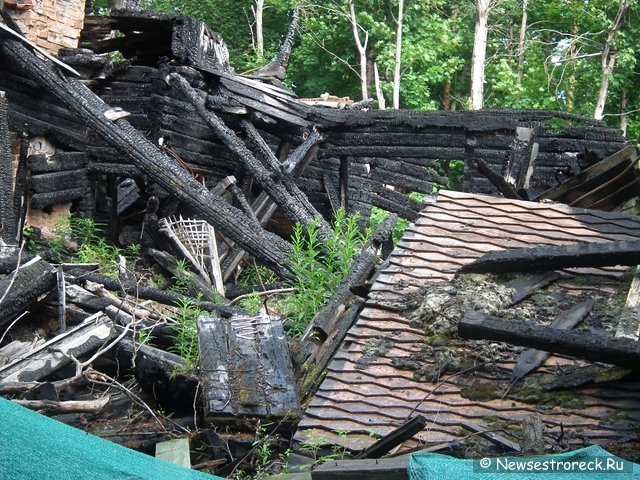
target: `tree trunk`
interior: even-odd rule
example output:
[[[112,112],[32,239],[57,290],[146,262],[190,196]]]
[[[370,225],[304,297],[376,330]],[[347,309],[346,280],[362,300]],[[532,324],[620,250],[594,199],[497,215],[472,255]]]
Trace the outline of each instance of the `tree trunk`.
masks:
[[[403,0],[399,0],[398,11],[398,15],[396,21],[397,28],[395,56],[395,63],[393,81],[393,108],[397,110],[399,107],[400,87],[401,77],[401,63],[402,43],[403,13],[404,2]]]
[[[374,78],[376,94],[377,99],[378,103],[378,110],[385,110],[386,106],[385,100],[380,83],[379,72],[377,65],[377,63],[374,63]]]
[[[628,122],[627,105],[627,94],[626,90],[621,92],[620,107],[620,123],[619,127],[624,137],[626,137],[627,133]]]
[[[484,74],[488,33],[488,18],[491,5],[491,0],[476,0],[476,16],[471,73],[471,109],[476,110],[482,109],[483,105],[483,92]]]
[[[256,0],[256,9],[255,13],[256,27],[256,51],[260,60],[264,55],[264,49],[263,26],[263,20],[264,0]]]
[[[517,83],[521,84],[523,79],[524,71],[525,46],[525,42],[527,25],[527,14],[528,0],[522,0],[522,18],[520,32],[518,54],[518,76]]]
[[[594,114],[594,118],[598,120],[602,119],[604,115],[604,110],[607,98],[610,78],[615,66],[615,50],[612,49],[612,43],[616,36],[624,21],[624,16],[630,5],[627,0],[620,0],[619,9],[617,13],[612,27],[608,32],[607,39],[601,57],[601,68],[602,72],[600,88]]]
[[[349,18],[351,25],[354,38],[360,59],[360,78],[361,84],[362,100],[368,99],[367,78],[367,63],[366,52],[368,41],[368,32],[365,30],[365,39],[362,43],[358,30],[359,26],[357,20],[354,3],[354,0],[349,0]]]

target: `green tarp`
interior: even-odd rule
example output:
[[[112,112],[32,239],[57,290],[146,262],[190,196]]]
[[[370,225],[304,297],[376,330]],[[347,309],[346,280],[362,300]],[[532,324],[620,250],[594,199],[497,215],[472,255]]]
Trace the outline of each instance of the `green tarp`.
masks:
[[[89,479],[102,480],[132,480],[136,479],[157,480],[212,480],[220,478],[176,465],[121,446],[74,428],[15,404],[0,397],[0,480],[85,480]]]
[[[454,457],[432,453],[418,454],[411,455],[408,470],[409,480],[446,480],[450,479],[461,480],[539,480],[545,479],[564,480],[620,480],[627,479],[640,480],[640,465],[626,461],[609,453],[597,445],[556,455],[508,457],[489,457],[481,459],[458,459]]]

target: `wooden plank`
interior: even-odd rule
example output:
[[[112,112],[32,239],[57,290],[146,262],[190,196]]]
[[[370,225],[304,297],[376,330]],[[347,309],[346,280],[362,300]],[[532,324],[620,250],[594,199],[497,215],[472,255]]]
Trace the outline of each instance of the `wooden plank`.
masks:
[[[311,472],[311,476],[312,480],[349,480],[353,479],[372,480],[409,480],[407,470],[409,455],[399,457],[384,459],[340,460],[328,461]]]
[[[31,173],[58,172],[63,171],[76,170],[84,167],[88,160],[88,155],[84,152],[57,152],[52,156],[42,153],[29,155],[27,159],[27,167]]]
[[[420,414],[413,418],[397,429],[386,435],[375,443],[354,457],[355,459],[372,458],[380,458],[394,448],[411,438],[417,433],[424,429],[427,424],[426,418]]]
[[[48,193],[68,189],[75,189],[87,187],[89,183],[86,169],[80,169],[78,170],[53,172],[51,173],[44,173],[36,175],[32,175],[29,180],[29,187],[36,193]]]
[[[228,320],[202,316],[198,318],[200,354],[200,365],[204,384],[203,391],[206,418],[215,419],[254,415],[282,418],[293,420],[301,414],[295,387],[295,381],[285,335],[280,318],[262,314],[255,316],[235,316]]]
[[[81,187],[79,188],[75,188],[45,193],[39,193],[33,194],[30,198],[30,204],[32,208],[41,209],[47,206],[83,198],[87,187]]]
[[[607,171],[616,172],[620,170],[620,165],[625,165],[634,161],[637,157],[636,146],[629,146],[587,169],[563,183],[558,187],[544,192],[535,200],[547,199],[559,201],[565,203],[570,203],[571,199],[580,196],[580,193],[571,193],[577,190],[586,191],[608,180],[611,176],[607,177],[603,177]]]
[[[509,452],[521,452],[521,446],[511,441],[502,436],[490,431],[479,425],[471,422],[462,422],[462,427],[470,431],[478,434],[482,437]]]
[[[630,311],[629,315],[620,319],[620,321],[616,328],[616,332],[615,336],[618,338],[625,338],[637,341],[640,337],[640,267],[636,267],[636,271],[633,277],[627,296],[625,305]]]
[[[96,313],[77,326],[43,344],[26,355],[0,368],[0,381],[5,382],[20,382],[37,381],[42,379],[71,362],[69,354],[77,358],[100,347],[110,338],[112,333],[111,322],[107,316],[101,313]]]

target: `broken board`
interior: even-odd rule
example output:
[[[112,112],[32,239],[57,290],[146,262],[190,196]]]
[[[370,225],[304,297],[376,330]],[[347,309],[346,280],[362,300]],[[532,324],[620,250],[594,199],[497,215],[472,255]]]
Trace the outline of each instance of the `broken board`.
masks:
[[[238,416],[252,416],[271,417],[295,420],[300,416],[300,407],[295,386],[296,385],[285,333],[279,317],[261,314],[256,316],[234,316],[229,319],[224,319],[202,316],[198,317],[198,325],[200,360],[200,370],[203,378],[205,417],[211,419],[232,418]]]

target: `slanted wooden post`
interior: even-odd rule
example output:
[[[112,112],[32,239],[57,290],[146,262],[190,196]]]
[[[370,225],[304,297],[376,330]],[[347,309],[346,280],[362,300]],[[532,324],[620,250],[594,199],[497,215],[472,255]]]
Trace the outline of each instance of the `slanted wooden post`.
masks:
[[[0,220],[2,227],[0,230],[0,246],[13,246],[17,245],[18,237],[18,217],[14,208],[14,183],[11,154],[11,150],[8,120],[8,103],[6,97],[5,92],[0,91]]]

